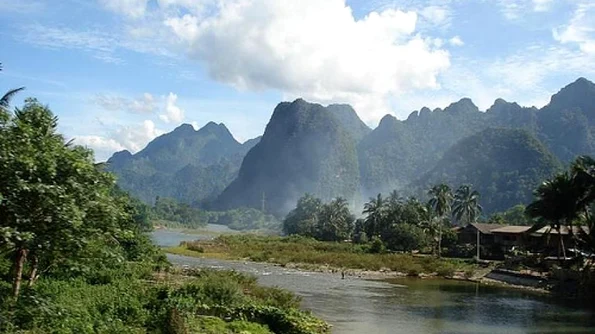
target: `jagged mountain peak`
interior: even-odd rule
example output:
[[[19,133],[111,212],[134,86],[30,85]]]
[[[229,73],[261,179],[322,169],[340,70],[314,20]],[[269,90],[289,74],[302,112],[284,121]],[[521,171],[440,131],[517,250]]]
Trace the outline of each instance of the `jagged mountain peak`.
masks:
[[[450,104],[450,105],[443,110],[446,112],[461,114],[464,113],[479,112],[478,108],[469,97],[464,97],[458,101]]]
[[[563,88],[557,93],[552,96],[550,102],[546,108],[563,109],[579,108],[584,112],[595,111],[595,84],[585,78],[581,77]]]

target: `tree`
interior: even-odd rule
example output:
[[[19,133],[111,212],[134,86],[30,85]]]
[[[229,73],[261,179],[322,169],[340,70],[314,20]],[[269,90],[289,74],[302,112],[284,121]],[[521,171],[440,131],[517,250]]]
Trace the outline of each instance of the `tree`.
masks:
[[[584,196],[584,189],[578,187],[572,175],[566,171],[557,175],[552,179],[544,182],[535,192],[536,200],[526,207],[526,211],[529,216],[536,219],[536,223],[531,230],[536,230],[544,226],[548,225],[558,233],[558,258],[561,250],[565,259],[566,254],[561,231],[561,226],[567,226],[572,231],[572,222],[579,217],[579,212],[581,212],[581,200]]]
[[[5,93],[0,99],[0,125],[4,124],[10,118],[9,113],[10,103],[13,97],[18,93],[25,89],[24,87],[19,87],[21,88],[12,89]],[[2,65],[0,62],[0,71],[2,71]]]
[[[71,145],[57,131],[57,119],[50,110],[33,99],[27,99],[23,110],[17,110],[0,129],[0,191],[2,198],[0,205],[0,225],[19,238],[6,238],[12,242],[4,244],[13,255],[13,298],[19,298],[24,269],[29,268],[29,285],[33,284],[41,272],[53,267],[85,266],[90,261],[101,257],[105,263],[122,255],[120,241],[133,238],[135,234],[130,229],[134,224],[122,201],[112,196],[115,179],[94,164],[92,152],[86,148]]]
[[[351,237],[353,230],[355,217],[350,213],[346,199],[338,198],[322,206],[318,216],[318,223],[316,228],[315,237],[316,239],[326,241],[339,241],[348,239]]]
[[[480,195],[477,191],[473,190],[467,185],[462,185],[457,190],[454,197],[453,208],[452,212],[457,221],[461,222],[463,221],[468,224],[471,224],[476,222],[482,211],[482,207],[479,203],[479,199]],[[480,234],[478,229],[477,234],[477,260],[480,260]]]
[[[463,185],[457,189],[455,194],[453,203],[452,210],[453,215],[457,221],[467,223],[475,223],[477,219],[481,214],[483,209],[479,203],[479,199],[480,195],[477,191],[473,190],[467,185]]]
[[[378,194],[376,198],[370,198],[370,201],[364,204],[364,209],[362,213],[367,215],[365,219],[366,228],[365,231],[369,239],[370,237],[377,236],[380,232],[380,228],[385,218],[385,202],[381,194]]]
[[[318,198],[316,198],[310,194],[306,194],[299,199],[296,208],[288,213],[283,222],[283,230],[285,234],[290,235],[294,234],[313,237],[314,235],[315,229],[318,224],[318,218],[320,210],[322,206],[322,201]]]
[[[438,241],[437,254],[439,258],[441,255],[441,251],[442,231],[443,223],[446,218],[451,215],[452,207],[453,195],[451,190],[449,186],[445,184],[440,184],[432,187],[428,192],[430,199],[428,203],[432,209],[435,214],[434,220],[437,224],[438,228]]]

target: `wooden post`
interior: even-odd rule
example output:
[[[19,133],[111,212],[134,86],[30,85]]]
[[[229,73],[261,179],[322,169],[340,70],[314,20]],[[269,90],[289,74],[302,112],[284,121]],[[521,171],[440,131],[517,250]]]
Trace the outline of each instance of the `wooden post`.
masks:
[[[478,228],[476,228],[477,232],[477,261],[481,260],[480,259],[480,232]]]

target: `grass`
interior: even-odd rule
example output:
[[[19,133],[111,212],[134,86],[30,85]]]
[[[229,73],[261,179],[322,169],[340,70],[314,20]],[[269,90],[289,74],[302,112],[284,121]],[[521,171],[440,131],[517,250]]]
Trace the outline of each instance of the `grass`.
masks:
[[[466,272],[475,270],[474,265],[458,259],[439,259],[429,256],[405,254],[376,254],[368,253],[368,246],[348,243],[330,242],[323,242],[301,237],[283,237],[248,235],[225,235],[209,241],[196,241],[183,243],[179,246],[166,249],[167,252],[188,256],[217,258],[222,259],[248,259],[258,262],[268,262],[282,265],[295,264],[305,264],[314,267],[327,267],[341,269],[368,270],[372,271],[389,270],[407,274],[413,276],[421,274],[435,274],[445,277],[450,277],[456,272]]]

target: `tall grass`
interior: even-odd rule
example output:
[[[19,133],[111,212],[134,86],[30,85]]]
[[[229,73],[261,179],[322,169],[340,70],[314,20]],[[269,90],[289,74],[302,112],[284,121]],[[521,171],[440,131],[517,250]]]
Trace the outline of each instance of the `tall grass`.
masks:
[[[292,236],[288,237],[283,237],[248,235],[229,235],[219,237],[210,241],[203,241],[185,242],[181,246],[169,251],[186,255],[227,257],[228,258],[245,258],[259,262],[269,262],[284,265],[291,263],[333,267],[335,268],[369,270],[373,271],[388,270],[414,275],[436,273],[441,276],[452,276],[455,271],[466,271],[474,268],[474,266],[461,260],[449,259],[439,259],[429,256],[419,256],[408,254],[378,254],[368,253],[369,245],[361,245],[344,242],[323,242],[308,238]]]

